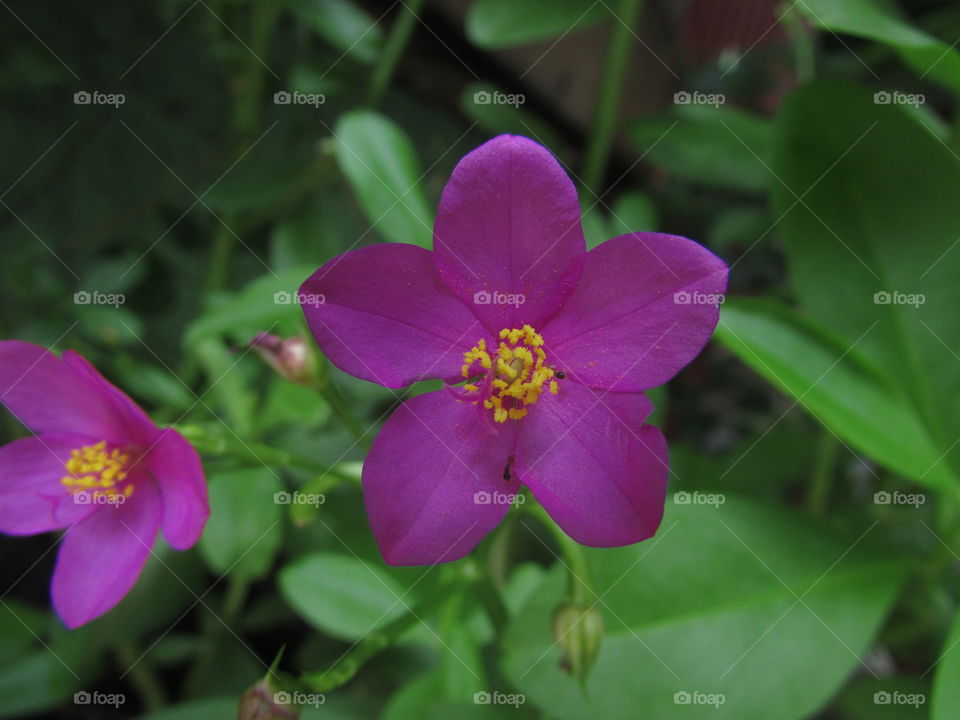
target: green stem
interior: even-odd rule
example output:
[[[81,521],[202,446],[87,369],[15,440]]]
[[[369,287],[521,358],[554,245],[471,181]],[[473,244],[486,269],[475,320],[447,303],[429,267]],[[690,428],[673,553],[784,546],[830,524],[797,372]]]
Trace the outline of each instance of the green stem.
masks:
[[[584,182],[588,189],[598,196],[612,145],[619,107],[620,96],[630,51],[630,40],[642,7],[642,0],[620,0],[618,19],[614,21],[602,72],[600,89],[593,121],[593,130],[587,149],[584,166]]]
[[[426,0],[409,0],[400,10],[400,14],[391,30],[390,35],[371,78],[367,99],[367,105],[374,108],[379,105],[385,90],[395,70],[401,56],[408,43],[414,26]]]
[[[145,710],[152,713],[164,707],[166,703],[165,691],[160,681],[151,668],[148,660],[143,658],[141,654],[132,642],[124,641],[115,646],[114,651],[118,660],[124,667],[129,668],[128,672],[130,681],[142,702]]]
[[[790,39],[794,55],[794,64],[798,79],[801,84],[811,81],[814,76],[815,55],[813,41],[813,36],[806,26],[802,15],[792,7],[782,14],[783,24]]]
[[[323,475],[327,475],[352,483],[356,479],[333,466],[320,461],[298,455],[289,451],[254,442],[245,443],[231,436],[214,434],[201,425],[182,425],[175,428],[201,453],[212,455],[230,455],[257,464],[264,464],[281,467],[292,467]]]
[[[812,472],[806,502],[807,510],[815,517],[823,516],[832,484],[837,456],[840,448],[840,444],[836,437],[829,430],[822,430],[815,456],[815,462]]]
[[[372,442],[368,433],[363,430],[347,407],[338,390],[331,382],[327,381],[316,389],[330,405],[334,413],[358,442],[368,449]]]
[[[302,674],[299,681],[316,692],[325,693],[340,687],[352,679],[363,666],[368,661],[384,650],[392,646],[407,631],[448,601],[449,597],[463,588],[463,577],[440,587],[416,605],[412,611],[408,612],[377,630],[368,633],[344,656],[332,667],[325,671]]]
[[[509,622],[509,612],[498,589],[487,570],[480,567],[475,561],[471,560],[464,565],[464,572],[471,581],[477,596],[487,613],[495,632],[498,637],[504,633]]]
[[[528,503],[522,507],[538,519],[552,534],[560,547],[568,573],[567,599],[574,603],[589,606],[593,604],[597,596],[593,589],[587,557],[582,546],[570,537],[556,524],[539,503]]]

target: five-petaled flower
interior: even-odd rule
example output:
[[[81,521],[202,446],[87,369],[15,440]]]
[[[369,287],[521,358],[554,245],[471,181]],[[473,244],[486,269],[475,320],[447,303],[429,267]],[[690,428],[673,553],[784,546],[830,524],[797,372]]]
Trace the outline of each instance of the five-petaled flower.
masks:
[[[51,584],[52,604],[67,627],[75,628],[97,618],[117,604],[134,585],[153,546],[160,526],[170,546],[183,551],[197,542],[210,511],[202,467],[195,449],[175,430],[158,428],[137,404],[107,380],[80,355],[66,350],[61,358],[34,344],[13,340],[0,342],[0,401],[36,435],[14,441],[0,448],[0,532],[24,536],[65,528]]]
[[[586,253],[574,185],[548,150],[526,138],[500,135],[462,158],[443,193],[434,229],[434,252],[404,244],[368,246],[335,257],[305,281],[301,292],[324,294],[325,304],[303,308],[319,347],[335,365],[354,376],[395,389],[423,379],[443,379],[447,388],[409,398],[389,417],[364,463],[362,478],[369,520],[383,557],[389,564],[429,564],[462,558],[501,520],[522,484],[572,538],[586,545],[608,547],[633,543],[653,536],[662,519],[669,468],[665,440],[657,428],[643,424],[653,408],[643,391],[666,382],[701,351],[718,322],[718,304],[678,302],[682,293],[723,294],[728,268],[720,259],[690,239],[652,232],[617,236]]]

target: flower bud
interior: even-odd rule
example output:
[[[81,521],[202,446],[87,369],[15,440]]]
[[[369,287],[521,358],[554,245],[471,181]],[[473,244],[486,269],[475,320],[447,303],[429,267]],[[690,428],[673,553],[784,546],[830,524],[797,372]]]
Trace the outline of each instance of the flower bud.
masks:
[[[242,696],[238,707],[237,720],[294,720],[300,717],[300,709],[293,704],[291,693],[277,689],[267,676],[259,681]]]
[[[560,664],[561,668],[573,674],[583,683],[595,661],[603,638],[604,626],[602,614],[594,607],[566,601],[558,607],[553,616],[553,633],[564,654]]]
[[[316,357],[311,346],[303,337],[295,336],[285,339],[261,331],[248,343],[276,372],[289,381],[302,385],[317,386],[318,377]]]

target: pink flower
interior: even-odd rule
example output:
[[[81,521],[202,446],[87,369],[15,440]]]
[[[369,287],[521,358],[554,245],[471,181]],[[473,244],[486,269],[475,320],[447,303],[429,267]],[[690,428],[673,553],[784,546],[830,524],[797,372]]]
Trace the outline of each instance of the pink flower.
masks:
[[[93,620],[115,606],[135,584],[161,527],[169,544],[180,551],[191,547],[199,538],[210,511],[202,466],[194,448],[173,429],[159,429],[136,403],[109,382],[80,355],[67,350],[61,358],[34,344],[13,340],[0,342],[0,399],[36,436],[17,440],[0,448],[0,533],[26,536],[65,528],[51,585],[52,603],[63,622],[72,629]]]
[[[304,282],[301,292],[322,295],[326,302],[303,308],[320,348],[336,366],[353,375],[395,389],[430,377],[445,380],[448,388],[407,399],[388,419],[365,461],[362,478],[369,521],[384,559],[392,565],[427,564],[459,559],[501,521],[520,486],[526,486],[569,536],[586,545],[606,547],[634,543],[653,536],[662,518],[668,472],[666,442],[657,428],[643,424],[653,407],[642,391],[666,382],[700,352],[715,328],[729,270],[719,258],[689,239],[664,234],[635,233],[617,237],[586,253],[576,189],[547,149],[523,137],[499,136],[462,158],[443,193],[434,230],[434,252],[401,243],[364,247],[334,258]]]

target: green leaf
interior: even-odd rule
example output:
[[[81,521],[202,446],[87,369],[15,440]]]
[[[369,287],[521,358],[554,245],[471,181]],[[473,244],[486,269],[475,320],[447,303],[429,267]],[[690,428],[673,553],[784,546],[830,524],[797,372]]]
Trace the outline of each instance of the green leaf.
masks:
[[[838,537],[792,514],[727,496],[723,505],[669,505],[658,538],[625,548],[587,550],[607,632],[585,690],[559,667],[560,652],[554,643],[547,620],[561,598],[566,580],[564,567],[558,565],[524,610],[513,621],[505,637],[505,676],[549,715],[565,720],[634,719],[640,706],[647,717],[758,718],[793,720],[814,716],[858,665],[893,603],[908,565],[868,546],[871,538]],[[677,693],[723,694],[724,703],[677,706]]]
[[[310,623],[331,636],[348,641],[356,640],[375,628],[401,616],[412,601],[392,577],[379,568],[356,558],[328,552],[317,552],[304,557],[283,568],[278,576],[282,595],[298,614]]]
[[[960,611],[955,616],[954,624],[938,657],[937,669],[934,678],[934,683],[931,704],[931,720],[950,720],[960,717],[960,695],[957,690],[960,686]]]
[[[766,120],[742,111],[723,106],[699,105],[678,105],[673,117],[637,121],[628,132],[635,144],[649,162],[687,180],[721,188],[754,192],[766,189],[772,180],[770,170],[766,167],[772,146],[772,128]]]
[[[912,26],[892,12],[890,8],[873,0],[846,0],[839,2],[832,0],[804,0],[795,7],[814,24],[828,30],[871,40],[890,46],[900,54],[904,61],[920,73],[920,77],[937,81],[956,90],[960,88],[960,55],[954,47],[943,42]]]
[[[321,37],[338,50],[360,62],[369,63],[376,59],[382,43],[382,33],[375,19],[348,0],[291,0],[287,4],[288,9],[295,13]]]
[[[855,362],[856,353],[829,339],[824,331],[777,303],[740,300],[728,300],[723,307],[716,338],[762,376],[794,399],[847,443],[894,471],[930,486],[947,487],[954,482],[946,468],[938,462],[940,454],[912,407]]]
[[[551,0],[476,0],[469,9],[466,24],[467,35],[474,44],[487,49],[497,49],[521,45],[563,36],[586,29],[610,17],[610,13],[603,4],[585,0],[566,0],[562,3]]]
[[[262,467],[221,473],[211,476],[208,482],[211,506],[211,514],[200,542],[200,554],[215,573],[222,574],[229,573],[238,578],[250,580],[263,576],[270,568],[281,542],[281,505],[275,501],[275,494],[283,491],[282,483],[270,469]]]
[[[790,278],[801,305],[810,316],[854,348],[899,396],[907,397],[932,440],[943,465],[955,475],[960,465],[960,448],[950,446],[960,433],[960,407],[955,400],[960,391],[960,323],[956,323],[956,309],[960,302],[960,265],[955,254],[960,223],[953,198],[960,196],[960,161],[935,137],[898,106],[874,104],[872,94],[861,87],[837,83],[816,83],[795,92],[781,110],[773,169],[780,181],[773,183],[772,202],[786,248]]]
[[[410,243],[428,248],[432,246],[433,216],[420,183],[421,171],[413,144],[404,132],[390,120],[377,113],[366,111],[355,111],[342,116],[336,125],[335,154],[339,165],[356,195],[373,228],[388,241]]]

